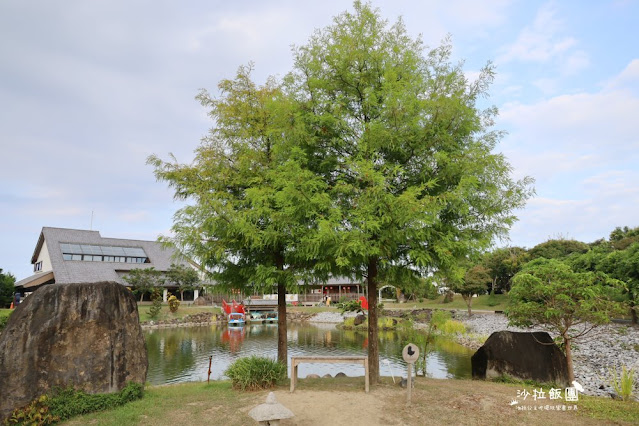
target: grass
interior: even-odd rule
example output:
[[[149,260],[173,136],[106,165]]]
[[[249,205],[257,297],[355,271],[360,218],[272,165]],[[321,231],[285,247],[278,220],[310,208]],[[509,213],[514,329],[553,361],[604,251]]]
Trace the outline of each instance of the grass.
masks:
[[[148,314],[149,308],[152,306],[149,304],[138,304],[138,310],[140,317],[140,322],[144,322],[154,320],[156,321],[161,320],[165,321],[175,319],[181,319],[188,315],[191,315],[203,312],[209,312],[213,314],[217,314],[221,313],[221,309],[217,307],[203,306],[185,306],[185,304],[181,305],[176,313],[171,313],[167,304],[163,304],[160,314],[154,319],[150,318]]]
[[[461,295],[455,295],[452,302],[448,303],[443,303],[444,296],[443,295],[434,300],[425,299],[421,302],[410,301],[406,303],[384,303],[385,309],[398,309],[405,308],[418,309],[422,308],[435,309],[460,310],[467,311],[467,306]],[[473,298],[472,305],[472,311],[503,311],[508,306],[508,296],[503,294],[493,295],[496,305],[490,306],[489,295],[484,295]]]
[[[369,395],[363,392],[363,377],[325,379],[300,379],[299,386],[293,394],[289,393],[287,383],[275,388],[278,401],[294,412],[295,418],[282,421],[282,425],[303,424],[337,424],[366,425],[389,424],[424,424],[424,418],[431,424],[574,425],[597,425],[603,422],[614,422],[618,424],[637,424],[639,420],[639,403],[616,401],[611,399],[579,396],[579,401],[562,404],[578,405],[577,411],[520,411],[509,403],[524,386],[532,394],[532,388],[524,384],[510,384],[463,380],[441,380],[418,377],[412,395],[412,405],[406,408],[406,391],[391,382],[391,378],[382,378],[382,384],[372,387]],[[64,423],[68,425],[180,425],[221,424],[227,426],[254,424],[248,416],[249,410],[265,401],[268,391],[244,392],[233,390],[229,380],[209,383],[200,382],[147,388],[142,399],[117,408],[78,417]],[[528,399],[524,404],[538,407],[550,403]]]
[[[8,317],[11,314],[12,310],[10,309],[0,309],[0,318],[4,317]]]

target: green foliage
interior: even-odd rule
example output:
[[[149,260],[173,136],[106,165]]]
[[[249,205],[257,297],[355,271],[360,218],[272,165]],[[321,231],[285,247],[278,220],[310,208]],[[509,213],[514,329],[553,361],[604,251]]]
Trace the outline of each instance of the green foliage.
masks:
[[[380,317],[382,318],[378,318],[378,329],[385,330],[390,330],[395,329],[397,322],[397,321],[390,317]]]
[[[147,313],[151,319],[156,319],[159,315],[162,309],[162,294],[159,288],[153,288],[151,296],[152,304]]]
[[[487,269],[479,264],[469,269],[461,280],[451,282],[452,290],[462,295],[463,298],[467,305],[469,315],[471,315],[471,307],[474,294],[484,294],[491,284],[492,280]]]
[[[53,424],[59,422],[61,418],[50,413],[50,400],[47,395],[43,395],[24,407],[14,410],[8,418],[4,422],[5,425],[35,425],[37,426]]]
[[[621,289],[620,283],[603,275],[590,272],[576,273],[568,265],[557,260],[540,258],[529,263],[513,279],[514,284],[509,294],[510,304],[506,311],[510,324],[518,326],[543,326],[557,333],[563,340],[569,364],[569,382],[573,379],[570,345],[573,339],[581,338],[595,327],[609,322],[612,316],[624,314],[625,309],[624,305],[613,300],[613,295]],[[583,324],[590,324],[586,328]]]
[[[143,385],[130,382],[120,392],[105,394],[90,394],[71,388],[53,390],[52,395],[43,395],[23,408],[16,409],[4,423],[6,425],[48,425],[79,415],[108,409],[120,406],[143,397]]]
[[[3,331],[6,326],[8,322],[9,318],[9,316],[0,316],[0,333]]]
[[[488,306],[490,307],[494,307],[500,304],[500,302],[495,296],[494,292],[492,291],[491,291],[488,298],[487,303]]]
[[[175,313],[177,312],[180,305],[180,300],[178,300],[176,296],[172,295],[168,298],[168,303],[169,309],[171,313]]]
[[[431,315],[430,322],[433,326],[437,329],[441,328],[447,321],[451,320],[452,316],[449,311],[441,310],[434,310]]]
[[[121,391],[113,393],[99,394],[88,394],[82,391],[69,388],[57,392],[51,397],[49,405],[51,413],[63,420],[82,414],[114,408],[139,399],[143,397],[143,385],[138,383],[129,382]]]
[[[200,283],[200,279],[196,270],[182,264],[175,264],[174,262],[166,272],[166,277],[169,282],[177,286],[180,293],[180,301],[183,301],[183,295],[184,291],[196,289]]]
[[[356,312],[360,313],[363,312],[362,306],[360,300],[352,300],[347,302],[339,303],[337,304],[338,310],[339,308],[342,314],[346,312]]]
[[[465,326],[462,322],[454,320],[447,320],[439,327],[440,333],[450,335],[461,334],[465,334],[467,330]]]
[[[629,401],[633,398],[635,383],[635,373],[634,368],[628,369],[624,364],[620,373],[616,367],[609,369],[609,375],[608,382],[613,388],[618,396],[625,401]]]
[[[270,388],[279,382],[287,378],[287,365],[267,358],[252,356],[251,357],[241,358],[232,363],[227,369],[224,374],[231,379],[233,388],[243,390],[257,390]]]
[[[491,278],[491,291],[494,292],[496,290],[509,291],[512,284],[512,278],[522,267],[529,259],[529,255],[525,249],[518,247],[508,247],[494,250],[484,255],[483,259],[481,264],[488,270]]]
[[[155,270],[153,266],[150,268],[138,268],[131,270],[127,275],[123,276],[123,280],[130,284],[133,289],[133,292],[140,295],[140,301],[142,301],[145,293],[151,292],[157,287],[163,284],[165,280],[160,271]]]
[[[589,250],[589,246],[585,243],[574,240],[560,239],[552,239],[539,244],[531,249],[528,253],[531,259],[541,258],[563,260],[573,253],[585,253]]]
[[[5,308],[9,308],[14,297],[15,289],[14,285],[16,280],[14,276],[10,273],[3,273],[2,267],[0,269],[0,309]]]

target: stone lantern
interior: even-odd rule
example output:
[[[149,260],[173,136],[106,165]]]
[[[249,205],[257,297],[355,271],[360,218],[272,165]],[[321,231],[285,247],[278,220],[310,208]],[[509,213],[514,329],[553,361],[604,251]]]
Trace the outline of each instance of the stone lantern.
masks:
[[[270,392],[266,398],[266,402],[255,407],[248,413],[250,417],[257,421],[259,425],[272,426],[280,425],[280,420],[294,417],[293,412],[281,404],[277,402],[276,398],[273,392]]]

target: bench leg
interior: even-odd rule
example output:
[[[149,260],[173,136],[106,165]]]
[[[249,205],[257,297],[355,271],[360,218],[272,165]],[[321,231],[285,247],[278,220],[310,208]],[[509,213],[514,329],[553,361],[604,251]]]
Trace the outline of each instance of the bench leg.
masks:
[[[369,391],[369,369],[368,362],[365,362],[365,392],[368,393]]]
[[[296,383],[298,368],[296,364],[292,362],[291,380],[290,383],[290,391],[291,393],[294,392],[295,387]]]

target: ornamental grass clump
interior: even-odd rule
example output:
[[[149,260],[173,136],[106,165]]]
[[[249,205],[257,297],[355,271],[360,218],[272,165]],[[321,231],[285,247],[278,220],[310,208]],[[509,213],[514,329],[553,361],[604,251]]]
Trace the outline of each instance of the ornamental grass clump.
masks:
[[[616,393],[622,400],[627,401],[631,400],[634,392],[635,381],[634,376],[634,368],[629,369],[622,365],[622,370],[620,373],[616,367],[609,369],[609,383],[614,389]]]
[[[224,374],[231,379],[233,388],[243,390],[258,390],[271,388],[277,383],[287,378],[287,365],[271,359],[255,356],[250,357],[242,358],[237,360],[228,367]]]

